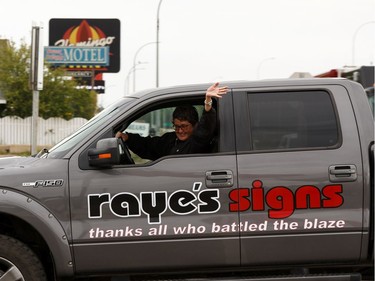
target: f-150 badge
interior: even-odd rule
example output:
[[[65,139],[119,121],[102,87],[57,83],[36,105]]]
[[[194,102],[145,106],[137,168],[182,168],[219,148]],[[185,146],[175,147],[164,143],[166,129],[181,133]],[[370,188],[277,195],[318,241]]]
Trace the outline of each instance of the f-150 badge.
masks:
[[[60,179],[51,179],[49,180],[38,180],[34,182],[28,182],[22,183],[22,186],[25,187],[35,187],[33,188],[42,187],[55,187],[62,186],[64,182],[64,180]]]

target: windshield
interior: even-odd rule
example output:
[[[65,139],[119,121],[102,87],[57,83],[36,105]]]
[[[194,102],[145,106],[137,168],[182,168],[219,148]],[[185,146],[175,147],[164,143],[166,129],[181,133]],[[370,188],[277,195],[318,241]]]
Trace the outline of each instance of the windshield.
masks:
[[[112,104],[91,119],[85,124],[77,131],[71,135],[67,137],[61,141],[40,157],[56,158],[60,158],[64,156],[68,152],[80,142],[88,135],[94,131],[114,115],[118,112],[120,105],[121,107],[123,104],[124,99]]]

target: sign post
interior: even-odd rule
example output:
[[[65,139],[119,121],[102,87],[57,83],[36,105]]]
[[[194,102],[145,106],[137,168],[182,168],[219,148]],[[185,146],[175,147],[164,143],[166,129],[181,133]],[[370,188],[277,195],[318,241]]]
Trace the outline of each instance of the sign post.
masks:
[[[30,87],[33,92],[32,114],[31,139],[31,155],[37,154],[37,141],[38,129],[39,107],[39,91],[43,89],[43,71],[44,63],[43,34],[43,24],[38,25],[33,22],[32,31],[31,57],[30,82]]]

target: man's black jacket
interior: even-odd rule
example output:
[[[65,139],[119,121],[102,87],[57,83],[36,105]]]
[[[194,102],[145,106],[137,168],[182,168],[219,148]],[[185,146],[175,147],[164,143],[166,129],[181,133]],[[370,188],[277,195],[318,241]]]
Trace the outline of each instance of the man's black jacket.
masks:
[[[214,135],[216,124],[216,112],[214,108],[207,112],[204,109],[200,119],[191,137],[185,141],[179,141],[176,136],[176,132],[168,132],[161,136],[149,137],[142,137],[138,134],[127,133],[128,137],[127,144],[130,150],[131,150],[143,159],[155,160],[166,155],[180,154],[203,153],[211,152],[210,143]]]

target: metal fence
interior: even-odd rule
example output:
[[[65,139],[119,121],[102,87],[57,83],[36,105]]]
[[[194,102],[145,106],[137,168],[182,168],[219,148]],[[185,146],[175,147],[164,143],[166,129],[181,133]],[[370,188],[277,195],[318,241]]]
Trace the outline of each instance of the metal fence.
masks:
[[[43,146],[53,146],[61,140],[75,131],[80,127],[88,121],[83,118],[74,118],[70,120],[65,120],[61,118],[50,118],[46,120],[39,118],[38,123],[38,137],[37,144]],[[0,145],[30,145],[31,141],[31,130],[32,118],[28,117],[24,119],[15,116],[9,116],[0,118]]]

